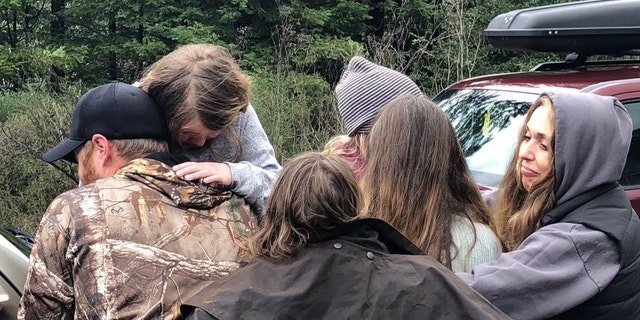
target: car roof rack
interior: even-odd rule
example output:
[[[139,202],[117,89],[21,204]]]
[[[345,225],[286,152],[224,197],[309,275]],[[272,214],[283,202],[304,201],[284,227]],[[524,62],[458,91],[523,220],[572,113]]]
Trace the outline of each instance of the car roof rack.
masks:
[[[487,41],[497,48],[519,51],[525,50],[543,52],[571,53],[576,52],[582,54],[613,54],[627,50],[640,49],[640,0],[590,0],[588,1],[578,1],[516,10],[501,14],[493,18],[484,32]]]
[[[640,60],[636,59],[603,60],[597,60],[587,61],[589,54],[582,54],[573,52],[566,55],[565,61],[540,63],[528,71],[555,71],[571,69],[576,69],[580,67],[599,66],[605,65],[608,66],[622,65],[635,64],[635,65],[640,64]],[[616,54],[609,55],[615,57],[632,56],[640,56],[640,50],[629,50]]]

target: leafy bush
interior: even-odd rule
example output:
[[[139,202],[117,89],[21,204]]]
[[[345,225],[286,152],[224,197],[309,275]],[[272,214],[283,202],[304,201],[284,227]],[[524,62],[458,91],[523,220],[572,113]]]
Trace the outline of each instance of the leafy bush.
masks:
[[[275,149],[278,159],[281,163],[285,160],[300,152],[311,150],[320,150],[330,137],[340,130],[339,119],[335,111],[333,95],[329,84],[321,77],[314,74],[310,75],[289,71],[276,71],[272,73],[267,70],[260,70],[252,75],[252,102],[263,126]]]
[[[28,86],[26,91],[18,92],[3,92],[0,96],[0,109],[9,111],[0,125],[0,165],[3,169],[0,174],[0,219],[3,225],[17,225],[33,233],[36,229],[41,217],[49,203],[59,194],[77,185],[75,178],[75,167],[67,163],[56,163],[57,169],[41,160],[41,155],[66,137],[73,108],[81,90],[75,87],[60,94],[51,94],[40,86]]]
[[[14,48],[4,45],[0,45],[0,83],[4,89],[22,90],[26,89],[26,84],[33,83],[40,83],[47,92],[49,90],[58,91],[64,82],[75,79],[77,75],[75,71],[86,59],[87,54],[85,46],[77,46],[70,50],[60,47],[45,47],[19,46]]]

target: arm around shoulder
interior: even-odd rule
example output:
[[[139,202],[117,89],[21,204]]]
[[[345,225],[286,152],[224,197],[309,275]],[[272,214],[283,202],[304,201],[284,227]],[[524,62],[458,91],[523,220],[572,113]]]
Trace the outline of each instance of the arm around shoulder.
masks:
[[[233,191],[242,196],[251,204],[255,211],[260,212],[275,180],[280,173],[281,167],[276,159],[274,150],[261,124],[253,107],[249,105],[246,112],[240,115],[238,131],[241,140],[243,151],[241,159],[238,163],[228,163],[231,170],[232,180],[235,185]]]
[[[611,281],[620,268],[619,257],[614,241],[603,233],[578,224],[558,223],[540,229],[529,236],[517,250],[502,254],[498,260],[478,265],[469,273],[457,273],[460,277],[494,304],[513,318],[541,319],[548,318],[568,310],[586,301],[595,295]]]

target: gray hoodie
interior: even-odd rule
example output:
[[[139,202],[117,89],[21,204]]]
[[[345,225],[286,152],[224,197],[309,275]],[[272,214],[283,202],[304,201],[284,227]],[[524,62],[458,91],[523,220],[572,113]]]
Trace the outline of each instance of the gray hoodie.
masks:
[[[240,113],[233,127],[240,138],[242,153],[238,162],[231,162],[238,147],[224,134],[210,140],[201,148],[190,150],[178,150],[177,152],[184,154],[193,161],[214,161],[212,154],[212,149],[224,159],[231,169],[232,177],[232,191],[246,199],[255,213],[259,215],[270,192],[272,185],[281,171],[281,167],[275,157],[274,150],[253,108],[250,103],[245,113]]]
[[[498,260],[476,266],[470,273],[457,273],[460,277],[502,310],[515,319],[543,319],[558,315],[579,306],[599,293],[612,281],[620,269],[621,257],[617,241],[605,233],[580,223],[560,222],[561,218],[571,212],[563,212],[559,218],[546,214],[542,220],[542,227],[525,239],[517,250],[502,254]],[[574,201],[580,196],[606,185],[612,185],[616,192],[622,192],[620,188],[615,186],[623,170],[630,143],[633,126],[629,115],[626,110],[615,98],[575,92],[571,93],[546,93],[553,101],[555,116],[555,128],[554,165],[556,177],[555,188],[556,203],[554,208]],[[633,212],[629,202],[608,205],[622,207],[625,212]],[[598,204],[606,208],[608,204]]]

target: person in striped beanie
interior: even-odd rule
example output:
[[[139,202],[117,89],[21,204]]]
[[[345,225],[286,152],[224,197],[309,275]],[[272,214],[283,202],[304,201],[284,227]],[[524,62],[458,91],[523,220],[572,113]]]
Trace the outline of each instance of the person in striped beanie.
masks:
[[[335,88],[338,104],[338,110],[347,131],[345,135],[340,135],[332,138],[325,146],[324,154],[340,154],[350,165],[358,180],[362,174],[362,168],[366,158],[366,141],[373,122],[380,109],[391,100],[403,94],[411,94],[417,96],[423,96],[419,87],[407,76],[402,73],[374,63],[360,56],[353,56]]]

